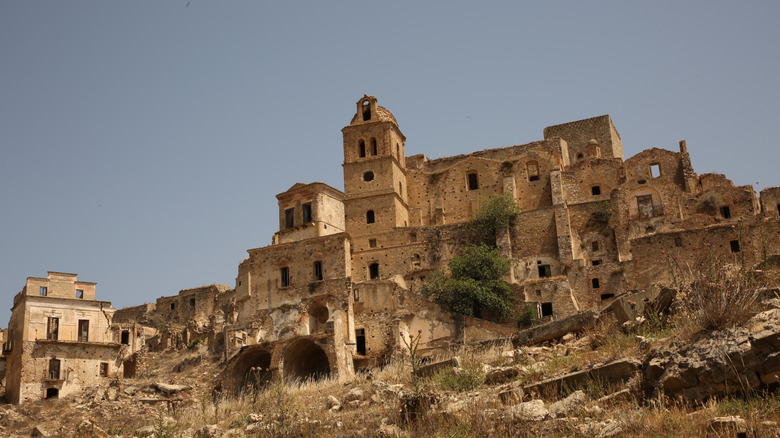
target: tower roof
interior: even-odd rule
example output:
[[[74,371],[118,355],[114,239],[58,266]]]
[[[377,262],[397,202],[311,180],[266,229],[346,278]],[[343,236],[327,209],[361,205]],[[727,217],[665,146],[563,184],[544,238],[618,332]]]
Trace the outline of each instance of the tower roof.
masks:
[[[358,110],[351,120],[350,125],[388,121],[391,122],[398,127],[397,121],[391,112],[385,108],[377,104],[377,97],[365,95],[357,102]],[[367,107],[371,109],[370,117],[365,120],[364,112]]]

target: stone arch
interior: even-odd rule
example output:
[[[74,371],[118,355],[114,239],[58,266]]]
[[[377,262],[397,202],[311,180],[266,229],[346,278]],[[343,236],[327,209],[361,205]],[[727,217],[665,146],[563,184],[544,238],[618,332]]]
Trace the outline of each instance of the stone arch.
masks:
[[[309,339],[302,338],[293,342],[286,348],[283,356],[284,368],[283,367],[285,380],[292,381],[318,380],[329,377],[331,372],[330,365],[326,352],[318,345]]]
[[[246,391],[251,391],[265,387],[272,378],[272,373],[270,370],[272,354],[269,350],[258,346],[254,346],[246,349],[238,358],[233,366],[231,378],[231,382],[236,394]]]

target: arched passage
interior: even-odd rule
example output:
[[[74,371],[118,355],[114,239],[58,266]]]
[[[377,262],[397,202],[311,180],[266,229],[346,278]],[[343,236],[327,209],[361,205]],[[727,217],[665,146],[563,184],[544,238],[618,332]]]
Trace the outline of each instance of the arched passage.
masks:
[[[284,376],[288,381],[301,380],[317,380],[328,377],[330,373],[329,361],[325,352],[322,348],[310,340],[306,339],[299,339],[288,346],[284,354]]]
[[[272,375],[270,370],[271,358],[271,352],[265,349],[258,347],[254,347],[246,350],[237,360],[233,368],[232,380],[236,393],[258,389],[264,387],[271,379]]]

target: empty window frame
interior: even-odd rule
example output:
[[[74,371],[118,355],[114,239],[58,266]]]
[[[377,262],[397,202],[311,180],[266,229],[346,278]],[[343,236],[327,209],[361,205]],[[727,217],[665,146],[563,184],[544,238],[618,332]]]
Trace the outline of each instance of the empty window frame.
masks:
[[[592,195],[596,196],[601,194],[601,191],[600,186],[597,185],[592,187],[591,188]]]
[[[644,195],[640,196],[637,196],[637,206],[638,218],[643,219],[655,217],[654,207],[652,197],[652,195]]]
[[[39,289],[39,295],[42,296],[47,296],[47,292],[48,290],[46,286],[41,286]]]
[[[356,350],[358,354],[362,355],[366,355],[366,342],[365,329],[361,328],[355,330],[356,338]]]
[[[551,266],[548,264],[541,264],[537,266],[538,268],[538,272],[539,278],[547,278],[552,276],[551,273]]]
[[[779,215],[780,213],[780,204],[777,205],[778,213]]]
[[[377,242],[376,239],[369,239],[369,247],[371,248],[375,248],[377,246]]]
[[[373,210],[368,210],[366,213],[366,222],[367,224],[371,224],[375,222],[375,214]]]
[[[374,138],[372,138],[371,141],[371,155],[376,156],[378,152],[377,144],[377,140]]]
[[[193,310],[196,306],[196,299],[194,298],[190,298],[189,301],[190,306]]]
[[[721,206],[719,209],[721,217],[723,217],[725,219],[729,219],[731,218],[730,207],[728,206]]]
[[[599,243],[597,241],[593,241],[591,247],[592,245],[592,251],[599,251]]]
[[[59,318],[55,317],[48,317],[47,324],[47,335],[46,339],[51,340],[58,340]]]
[[[312,207],[311,203],[305,203],[301,205],[302,209],[302,222],[305,224],[312,222]]]
[[[89,320],[78,320],[78,342],[89,342]]]
[[[176,303],[175,302],[171,302],[170,305],[170,310],[175,310],[176,306]]]
[[[294,227],[294,208],[288,208],[290,209],[285,209],[284,214],[285,212],[285,229],[289,229]]]
[[[591,264],[593,265],[591,266],[596,266],[600,265],[602,261],[599,259],[595,259],[597,260],[592,260]]]
[[[590,280],[592,281],[591,282],[592,288],[598,288],[600,287],[600,283],[598,278],[594,278]]]
[[[379,264],[375,262],[369,265],[369,277],[372,281],[379,278]]]
[[[125,345],[129,345],[130,341],[130,334],[129,330],[122,330],[121,333],[120,340],[121,344]]]
[[[83,299],[84,297],[84,291],[81,289],[76,289],[76,298],[79,299]]]
[[[551,302],[543,302],[545,303],[541,303],[541,316],[544,317],[553,316],[553,303]]]
[[[288,287],[290,284],[290,275],[289,268],[287,267],[284,267],[280,268],[280,287]]]
[[[528,181],[538,181],[539,179],[539,169],[538,162],[534,161],[531,161],[527,163],[527,167]]]
[[[369,182],[373,181],[375,176],[373,172],[371,171],[367,171],[363,173],[362,178],[364,182]]]
[[[732,253],[738,253],[741,251],[740,244],[739,240],[734,240],[730,241],[730,248]]]
[[[607,294],[602,294],[600,295],[600,299],[603,301],[614,297],[614,294],[612,293],[605,293]]]
[[[676,237],[674,240],[675,247],[681,247],[682,245],[682,241],[681,237]]]
[[[358,144],[358,153],[360,158],[362,158],[366,157],[366,146],[364,141],[362,140],[360,140]]]
[[[53,358],[49,360],[48,375],[48,379],[55,380],[60,380],[60,367],[61,363],[59,359]]]
[[[479,187],[478,176],[477,172],[471,172],[467,174],[467,181],[468,189],[471,190],[477,190]]]
[[[322,263],[321,261],[315,261],[313,265],[313,277],[314,281],[319,281],[323,280],[323,276]]]
[[[367,121],[371,120],[371,113],[370,104],[368,101],[364,101],[362,105],[362,117],[363,121]]]
[[[650,174],[652,178],[656,178],[660,176],[661,176],[660,164],[655,163],[650,165]]]
[[[99,365],[99,373],[100,377],[108,377],[108,363],[106,362],[101,362]]]

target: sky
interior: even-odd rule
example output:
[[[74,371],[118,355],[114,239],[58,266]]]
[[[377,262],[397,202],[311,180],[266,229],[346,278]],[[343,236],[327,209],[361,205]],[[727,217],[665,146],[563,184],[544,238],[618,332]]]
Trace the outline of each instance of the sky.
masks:
[[[0,327],[7,327],[13,296],[23,289],[27,277],[45,277],[48,271],[77,273],[79,280],[97,282],[96,296],[118,308],[145,303],[190,288],[219,282],[234,286],[238,265],[249,249],[268,245],[279,224],[276,196],[297,182],[321,181],[343,190],[341,129],[349,123],[363,94],[373,95],[394,114],[407,139],[406,152],[435,158],[542,140],[544,127],[609,113],[623,141],[625,159],[651,146],[674,150],[685,138],[695,171],[724,173],[738,185],[779,186],[780,134],[780,2],[660,1],[431,2],[301,1],[288,2],[175,0],[89,1],[0,1]]]

